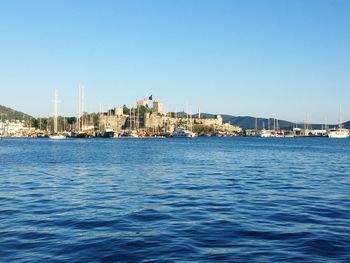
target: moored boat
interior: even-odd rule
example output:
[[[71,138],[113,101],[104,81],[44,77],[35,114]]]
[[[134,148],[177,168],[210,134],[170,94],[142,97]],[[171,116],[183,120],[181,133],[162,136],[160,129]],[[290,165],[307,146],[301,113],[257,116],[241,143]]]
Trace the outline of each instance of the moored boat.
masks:
[[[123,137],[132,138],[137,138],[139,137],[137,131],[135,130],[125,130],[122,134],[121,136]]]
[[[66,139],[66,136],[61,134],[52,134],[54,135],[49,135],[49,138],[55,140],[59,140]]]
[[[331,138],[348,138],[349,136],[349,130],[344,128],[334,128],[336,129],[331,129],[328,134],[328,137]]]
[[[261,132],[260,136],[264,138],[274,137],[274,131],[272,130],[267,130],[263,129]]]
[[[115,134],[115,131],[111,128],[106,128],[102,135],[102,137],[109,138],[113,138]]]
[[[336,128],[332,128],[334,129],[329,130],[328,135],[329,138],[348,138],[350,135],[349,130],[344,128],[343,126],[342,115],[341,107],[339,108],[338,127]]]
[[[172,133],[172,137],[183,138],[191,138],[196,137],[196,134],[191,131],[182,129],[177,129]]]

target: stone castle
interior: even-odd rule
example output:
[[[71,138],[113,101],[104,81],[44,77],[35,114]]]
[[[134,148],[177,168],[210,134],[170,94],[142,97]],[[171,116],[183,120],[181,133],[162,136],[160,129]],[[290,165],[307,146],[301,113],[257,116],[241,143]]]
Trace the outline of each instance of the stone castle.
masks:
[[[111,128],[118,132],[119,131],[128,129],[149,132],[172,132],[177,128],[181,128],[195,130],[209,130],[219,132],[238,133],[242,130],[237,126],[231,125],[223,122],[221,115],[216,115],[215,118],[207,118],[203,117],[199,114],[195,115],[195,117],[188,115],[185,113],[179,114],[173,113],[165,113],[163,103],[158,101],[153,101],[153,107],[149,108],[148,105],[148,100],[145,99],[141,100],[137,100],[135,108],[129,109],[123,108],[121,107],[112,109],[105,113],[101,113],[99,117],[100,128],[101,130]]]

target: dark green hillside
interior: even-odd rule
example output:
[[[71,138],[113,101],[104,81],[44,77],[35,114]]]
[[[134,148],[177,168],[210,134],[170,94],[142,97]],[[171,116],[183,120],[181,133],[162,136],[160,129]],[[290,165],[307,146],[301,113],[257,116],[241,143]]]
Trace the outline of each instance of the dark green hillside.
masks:
[[[0,120],[28,120],[32,118],[31,116],[22,112],[17,111],[7,107],[0,105]]]

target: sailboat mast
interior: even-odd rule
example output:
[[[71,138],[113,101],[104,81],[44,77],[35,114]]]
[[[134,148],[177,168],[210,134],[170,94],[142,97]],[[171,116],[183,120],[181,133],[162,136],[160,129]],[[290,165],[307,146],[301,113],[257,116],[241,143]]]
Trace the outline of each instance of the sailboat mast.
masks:
[[[139,110],[139,106],[137,106],[137,123],[136,127],[137,125],[136,130],[139,131],[140,127],[140,121]]]
[[[78,88],[78,109],[77,124],[77,128],[79,132],[80,129],[80,125],[81,119],[80,121],[81,111],[81,88],[79,83]]]
[[[53,99],[54,107],[54,133],[57,133],[58,127],[57,123],[59,122],[57,122],[58,116],[58,91],[59,90],[55,89],[54,100]]]
[[[192,109],[190,105],[189,109],[190,119],[190,131],[192,131]]]
[[[255,119],[255,130],[257,130],[258,122],[257,116]]]
[[[84,99],[85,101],[84,91],[84,87],[82,87],[82,96],[81,100],[82,112],[82,129],[81,127],[82,131],[85,125],[84,120],[85,103]]]
[[[186,129],[188,129],[188,124],[189,126],[188,120],[189,122],[188,109],[188,103],[186,103]]]
[[[175,129],[179,128],[178,127],[177,113],[177,109],[175,106]]]
[[[338,124],[338,125],[340,129],[344,127],[343,126],[342,121],[343,123],[342,118],[341,105],[339,107]]]

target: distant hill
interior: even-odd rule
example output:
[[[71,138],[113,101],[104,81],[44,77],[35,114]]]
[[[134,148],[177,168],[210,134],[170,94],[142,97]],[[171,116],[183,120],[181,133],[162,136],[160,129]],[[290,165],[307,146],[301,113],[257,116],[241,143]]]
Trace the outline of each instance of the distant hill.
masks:
[[[250,116],[235,116],[223,114],[221,114],[224,123],[229,123],[233,125],[236,125],[244,129],[254,129],[257,123],[257,128],[261,130],[264,126],[266,130],[267,128],[268,130],[268,126],[270,123],[270,127],[273,128],[274,119],[261,118],[257,118]],[[278,120],[278,124],[281,129],[292,129],[293,127],[293,123],[288,121],[282,120]],[[211,118],[215,118],[216,114],[201,113],[201,117]],[[198,113],[193,116],[198,117]]]
[[[267,130],[270,121],[270,128],[273,128],[274,119],[270,118],[271,119],[265,118],[257,118],[250,116],[236,116],[221,114],[224,123],[231,123],[232,125],[236,125],[244,129],[254,129],[257,121],[257,128],[261,130],[264,126]],[[284,120],[278,120],[278,124],[281,129],[291,130],[296,124],[292,122]],[[202,113],[201,117],[211,118],[215,118],[216,114]],[[310,128],[315,129],[320,129],[324,126],[321,124],[310,124]],[[345,128],[350,129],[350,121],[348,121],[343,124]],[[304,124],[298,123],[297,127],[303,128]],[[338,124],[329,124],[329,127],[336,127]],[[198,114],[195,114],[194,117],[198,117]]]
[[[239,126],[244,129],[255,129],[253,128],[261,129],[265,128],[266,129],[271,128],[271,130],[274,126],[274,121],[276,126],[277,126],[277,124],[280,129],[292,129],[294,124],[291,122],[284,120],[275,120],[271,118],[270,119],[264,118],[257,118],[249,116],[236,116],[238,117],[233,117],[228,119],[228,122],[235,124]]]
[[[0,105],[0,120],[27,120],[31,118],[34,118],[29,115],[22,112],[17,111],[7,107]]]

